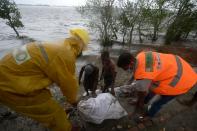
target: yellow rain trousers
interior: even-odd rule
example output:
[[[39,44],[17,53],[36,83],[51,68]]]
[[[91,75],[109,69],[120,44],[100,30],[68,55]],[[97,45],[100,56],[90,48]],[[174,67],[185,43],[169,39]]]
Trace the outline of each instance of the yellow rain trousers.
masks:
[[[67,116],[65,112],[56,101],[52,99],[50,92],[46,89],[45,89],[27,96],[25,95],[18,95],[11,93],[6,92],[4,91],[0,91],[0,102],[5,105],[9,107],[17,112],[21,114],[29,117],[39,122],[44,126],[49,128],[53,131],[70,131],[71,129],[71,125],[69,121],[67,120]]]
[[[71,131],[71,125],[65,116],[67,116],[62,107],[56,103],[53,99],[47,87],[51,85],[52,83],[56,83],[60,88],[63,94],[66,98],[67,102],[71,103],[75,103],[77,99],[78,83],[75,74],[75,61],[77,56],[80,52],[80,47],[76,40],[69,38],[61,42],[55,43],[30,43],[20,48],[15,50],[4,57],[0,61],[0,102],[6,105],[17,112],[18,112],[40,122],[54,131]]]

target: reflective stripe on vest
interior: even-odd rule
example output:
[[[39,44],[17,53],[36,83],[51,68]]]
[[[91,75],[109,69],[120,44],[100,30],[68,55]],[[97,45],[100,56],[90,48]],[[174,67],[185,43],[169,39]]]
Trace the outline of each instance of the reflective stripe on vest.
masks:
[[[152,52],[145,52],[145,71],[148,72],[153,72],[153,56]]]
[[[151,90],[153,90],[159,86],[160,84],[160,82],[158,81],[154,82],[153,81],[150,87]]]
[[[157,69],[160,70],[162,66],[161,59],[160,58],[160,54],[158,53],[156,53],[157,65]]]
[[[42,44],[40,43],[39,42],[38,47],[39,47],[43,57],[44,57],[44,58],[47,64],[49,61],[48,56]]]
[[[171,87],[175,87],[180,80],[181,77],[183,72],[183,68],[180,58],[177,56],[175,56],[176,61],[177,65],[177,72],[173,79],[172,80],[169,84]],[[150,88],[152,90],[153,90],[159,86],[160,84],[160,83],[158,80],[157,82],[153,82]]]
[[[169,85],[173,87],[175,87],[180,80],[181,77],[183,72],[183,67],[181,61],[178,56],[175,56],[176,61],[177,65],[177,73],[174,77],[172,81],[171,81]]]

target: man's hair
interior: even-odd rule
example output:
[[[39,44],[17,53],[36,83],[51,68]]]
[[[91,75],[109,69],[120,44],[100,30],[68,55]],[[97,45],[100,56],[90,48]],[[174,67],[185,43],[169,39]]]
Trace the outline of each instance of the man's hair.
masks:
[[[101,59],[105,58],[109,58],[110,56],[108,51],[103,51],[101,54]]]
[[[117,66],[122,68],[123,67],[124,67],[130,64],[132,61],[135,62],[135,58],[132,54],[128,52],[126,52],[122,53],[119,57],[117,62]]]
[[[90,75],[94,70],[94,69],[93,65],[89,64],[86,65],[84,71],[85,69],[85,74]]]

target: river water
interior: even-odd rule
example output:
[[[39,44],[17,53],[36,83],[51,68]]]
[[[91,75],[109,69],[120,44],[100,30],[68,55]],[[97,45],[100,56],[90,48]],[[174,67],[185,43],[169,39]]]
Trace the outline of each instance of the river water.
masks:
[[[25,6],[19,5],[18,7],[20,11],[22,18],[22,23],[24,24],[24,28],[18,29],[20,35],[26,36],[35,40],[40,41],[54,41],[58,40],[63,39],[69,36],[69,29],[72,28],[82,27],[87,29],[90,33],[91,41],[88,47],[88,50],[83,53],[86,55],[95,54],[99,52],[100,48],[99,44],[96,40],[98,37],[95,32],[93,32],[87,27],[88,21],[88,19],[81,17],[81,15],[77,12],[75,7],[62,7],[40,6]],[[12,49],[17,47],[25,43],[26,41],[27,40],[22,40],[16,39],[16,35],[14,31],[7,25],[5,24],[5,20],[0,19],[0,58],[7,52]]]

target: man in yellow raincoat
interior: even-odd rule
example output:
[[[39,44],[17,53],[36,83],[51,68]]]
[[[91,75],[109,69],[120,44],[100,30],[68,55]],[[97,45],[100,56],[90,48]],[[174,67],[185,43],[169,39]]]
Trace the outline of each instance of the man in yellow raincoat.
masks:
[[[58,43],[37,43],[35,42],[27,44],[19,48],[8,54],[0,60],[0,103],[1,103],[9,107],[19,113],[27,116],[41,123],[45,126],[49,128],[54,131],[70,131],[72,127],[70,123],[67,119],[67,116],[64,110],[52,97],[51,93],[47,87],[54,83],[58,84],[63,94],[66,98],[67,102],[75,105],[77,101],[78,83],[75,76],[75,63],[77,56],[81,54],[82,51],[89,42],[89,36],[86,30],[82,29],[70,29],[71,37],[67,38],[62,42]]]

